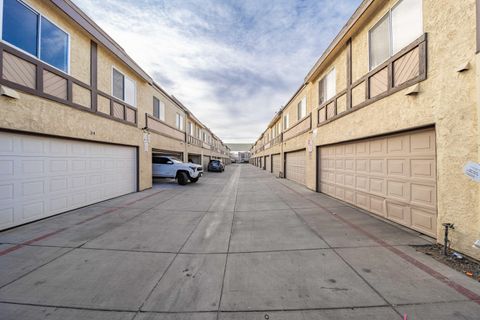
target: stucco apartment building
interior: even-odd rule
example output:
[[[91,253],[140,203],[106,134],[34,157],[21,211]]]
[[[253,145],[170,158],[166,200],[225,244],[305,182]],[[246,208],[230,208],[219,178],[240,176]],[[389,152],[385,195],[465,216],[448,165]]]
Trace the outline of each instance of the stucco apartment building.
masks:
[[[0,230],[128,193],[152,188],[152,154],[172,155],[204,165],[212,158],[229,160],[229,150],[223,142],[174,97],[166,92],[126,54],[122,48],[69,0],[2,0],[0,4],[1,21],[0,68]]]
[[[455,228],[450,234],[452,248],[480,259],[480,250],[473,245],[480,236],[480,184],[464,174],[464,166],[470,161],[478,164],[480,152],[479,110],[480,42],[480,0],[364,0],[353,15],[306,76],[303,84],[282,109],[277,113],[252,149],[254,164],[277,175],[303,184],[310,189],[327,194],[379,216],[443,241],[443,223],[455,223]]]

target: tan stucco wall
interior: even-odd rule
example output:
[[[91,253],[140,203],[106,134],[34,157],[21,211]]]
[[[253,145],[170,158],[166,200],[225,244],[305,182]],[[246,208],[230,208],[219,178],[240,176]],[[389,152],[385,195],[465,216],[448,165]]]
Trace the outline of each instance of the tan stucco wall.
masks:
[[[423,10],[424,20],[424,29],[428,38],[427,51],[428,63],[426,80],[420,83],[420,93],[416,96],[405,96],[407,89],[403,90],[322,126],[310,133],[291,139],[283,144],[283,152],[304,147],[309,137],[314,138],[314,145],[322,145],[426,126],[435,126],[437,149],[437,194],[438,202],[437,239],[441,240],[443,235],[442,222],[454,222],[457,228],[451,232],[452,248],[480,259],[480,250],[472,248],[473,241],[480,238],[480,186],[463,174],[463,167],[467,161],[480,161],[479,103],[480,95],[478,88],[480,84],[480,58],[475,55],[475,0],[424,0]],[[353,32],[352,45],[352,77],[354,82],[368,72],[368,30],[395,4],[397,0],[384,0],[375,2],[376,12],[367,14],[370,18]],[[308,86],[309,94],[314,106],[318,105],[318,80],[336,64],[337,92],[341,91],[346,83],[346,75],[345,60],[338,56],[329,58],[330,62]],[[315,190],[316,164],[316,154],[315,149],[310,156],[307,152],[307,187]],[[471,65],[471,69],[461,73],[456,72],[456,68],[469,61]],[[316,108],[312,111],[312,122],[315,129],[317,121]],[[345,53],[345,49],[336,51],[341,55]],[[296,119],[296,114],[290,115],[290,119]],[[292,112],[288,107],[284,112]]]
[[[143,152],[143,140],[141,131],[134,127],[104,118],[88,112],[83,112],[67,106],[44,99],[19,92],[19,100],[4,97],[0,97],[0,110],[1,128],[29,132],[45,134],[64,137],[135,146],[140,147],[140,157],[139,161],[140,169],[140,182],[139,189],[142,190],[151,187],[151,165],[150,153]]]
[[[435,125],[437,145],[437,165],[438,223],[437,238],[442,239],[442,222],[454,222],[457,228],[451,233],[452,247],[473,256],[480,257],[480,252],[471,247],[474,240],[480,238],[478,229],[480,212],[479,207],[480,198],[479,187],[462,173],[463,165],[469,160],[478,161],[478,110],[476,102],[475,65],[475,13],[473,0],[461,0],[454,5],[450,0],[424,0],[424,30],[428,35],[428,59],[427,80],[420,83],[421,93],[417,96],[405,96],[405,90],[388,97],[326,125],[319,127],[316,142],[319,145],[348,140],[427,125]],[[368,71],[368,53],[366,45],[368,29],[376,23],[388,9],[387,5],[352,39],[353,79],[359,78]],[[456,73],[455,68],[468,60],[474,68],[463,73]],[[389,7],[396,2],[389,0]]]
[[[299,91],[295,97],[289,102],[287,106],[283,109],[282,114],[282,127],[283,125],[283,115],[288,114],[289,114],[289,129],[299,121],[297,112],[298,103],[305,97],[306,97],[307,109],[307,116],[310,111],[311,113],[312,104],[310,100],[310,95],[308,89],[308,87],[304,87],[303,89]]]

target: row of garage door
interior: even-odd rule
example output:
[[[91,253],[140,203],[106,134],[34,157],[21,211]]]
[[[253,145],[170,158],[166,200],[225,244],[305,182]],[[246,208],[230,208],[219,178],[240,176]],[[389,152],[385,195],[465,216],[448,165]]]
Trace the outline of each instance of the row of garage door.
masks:
[[[396,134],[318,147],[318,163],[317,178],[319,191],[406,226],[431,236],[436,237],[436,215],[437,210],[436,199],[436,166],[435,133],[434,129],[425,129]],[[306,185],[306,150],[285,153],[285,177],[298,183]],[[267,170],[278,175],[281,170],[280,155],[272,155],[271,162],[269,156],[265,157]]]

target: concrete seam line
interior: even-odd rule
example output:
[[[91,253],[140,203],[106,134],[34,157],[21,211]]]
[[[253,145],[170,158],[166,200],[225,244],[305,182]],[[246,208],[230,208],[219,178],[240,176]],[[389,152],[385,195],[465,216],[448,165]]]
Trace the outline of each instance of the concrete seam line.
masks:
[[[235,215],[237,205],[238,193],[238,181],[240,177],[241,169],[243,167],[237,167],[237,171],[235,173],[235,179],[237,179],[235,195],[235,201],[232,216],[232,220],[230,228],[229,240],[228,241],[226,257],[224,267],[222,281],[221,289],[220,290],[220,294],[217,311],[216,318],[218,320],[219,320],[221,309],[220,311],[223,296],[223,292],[224,288],[226,273],[228,263],[228,259],[230,252],[230,247],[233,230],[234,225]],[[238,175],[237,173],[238,170]]]
[[[0,256],[2,256],[19,249],[26,245],[27,245],[43,240],[52,236],[59,233],[69,229],[76,225],[80,225],[84,223],[95,219],[103,215],[117,211],[126,208],[125,206],[150,197],[165,190],[162,190],[155,193],[156,194],[149,195],[143,198],[141,198],[133,202],[124,204],[124,206],[112,208],[105,211],[92,217],[86,219],[76,223],[74,225],[67,227],[58,229],[54,231],[40,236],[36,238],[25,241],[10,248],[0,251]]]
[[[204,213],[195,225],[191,232],[189,234],[184,242],[170,262],[162,274],[159,279],[152,288],[142,303],[136,311],[138,313],[144,312],[142,309],[147,301],[151,296],[162,280],[174,262],[180,254],[182,250],[190,239],[193,234],[200,224],[201,222],[209,212],[210,208],[212,207],[215,202],[215,200],[213,200],[211,204],[209,206],[204,212]]]
[[[80,248],[88,242],[87,240],[86,242],[76,247],[74,247],[62,254],[36,267],[28,272],[24,274],[4,285],[0,287],[0,289],[12,283],[25,277],[31,273],[35,271],[49,263],[50,263],[71,252],[76,249],[93,250],[88,248]],[[38,241],[42,239],[48,238],[49,236],[53,235],[70,228],[74,226],[70,227],[57,230],[57,232],[53,232],[36,238],[15,246],[15,250],[19,249],[26,246],[30,246],[30,243],[24,244],[33,240]],[[149,211],[152,207],[143,211],[131,218],[125,221],[122,225]],[[168,198],[161,202],[162,203],[171,199],[175,197],[175,195]],[[95,239],[109,231],[107,231],[94,238]],[[122,209],[126,207],[119,207],[116,209]],[[160,191],[154,194],[158,194]],[[140,200],[143,198],[139,199]],[[61,248],[63,247],[58,247]]]
[[[344,262],[346,266],[350,268],[366,285],[382,299],[386,304],[388,306],[396,313],[400,316],[402,315],[394,308],[393,303],[391,303],[372,285],[349,263],[325,240],[317,231],[313,229],[303,217],[298,213],[296,209],[292,207],[284,200],[282,198],[278,192],[274,191],[279,196],[280,200],[284,202],[294,213],[300,221],[318,237],[328,245],[329,249],[333,251],[333,252],[338,258]],[[297,194],[301,196],[298,192]]]
[[[305,197],[300,193],[286,185],[282,183],[284,186],[305,199],[315,204],[322,209],[328,212],[341,221],[352,228],[362,233],[374,241],[378,243],[383,247],[409,263],[419,269],[453,289],[470,300],[480,305],[480,295],[477,294],[461,285],[421,262],[413,257],[389,244],[365,230],[359,226],[339,216],[329,209],[324,207],[312,200]]]

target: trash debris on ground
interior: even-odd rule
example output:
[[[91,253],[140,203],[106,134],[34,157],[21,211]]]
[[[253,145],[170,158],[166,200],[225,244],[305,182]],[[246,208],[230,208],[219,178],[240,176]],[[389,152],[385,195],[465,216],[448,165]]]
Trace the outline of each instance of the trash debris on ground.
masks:
[[[432,245],[416,245],[412,246],[417,250],[415,251],[421,252],[446,265],[462,273],[467,276],[480,282],[480,262],[463,255],[457,252],[453,252],[445,257],[443,250],[443,246],[439,244],[434,244]]]

